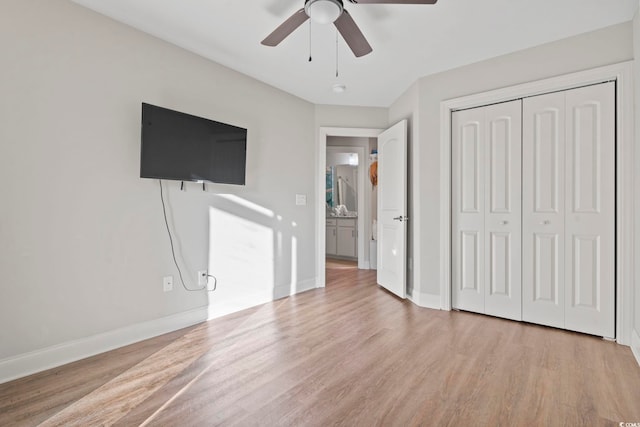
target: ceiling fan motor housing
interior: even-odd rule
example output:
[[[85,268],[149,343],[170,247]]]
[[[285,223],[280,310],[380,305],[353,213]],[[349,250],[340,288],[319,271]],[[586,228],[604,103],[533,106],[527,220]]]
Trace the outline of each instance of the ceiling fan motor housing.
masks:
[[[372,52],[372,48],[349,13],[344,9],[343,0],[305,0],[304,7],[298,10],[261,42],[265,46],[276,46],[309,19],[322,24],[334,24],[336,28],[356,57],[364,56]],[[353,4],[435,4],[438,0],[347,0]]]
[[[327,24],[335,22],[343,12],[344,9],[342,0],[306,0],[304,8],[306,14],[314,21],[321,24]]]

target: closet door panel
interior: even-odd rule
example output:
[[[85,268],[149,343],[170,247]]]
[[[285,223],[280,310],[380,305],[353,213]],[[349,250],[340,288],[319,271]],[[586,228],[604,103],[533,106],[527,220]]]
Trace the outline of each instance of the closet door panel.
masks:
[[[564,264],[565,242],[564,226],[565,166],[565,97],[564,93],[553,93],[525,99],[523,103],[523,147],[522,166],[523,170],[522,203],[522,225],[523,293],[522,298],[523,320],[530,322],[564,328]]]
[[[484,177],[485,173],[485,155],[484,112],[482,108],[453,112],[452,117],[452,251],[453,258],[452,279],[452,308],[484,313],[484,296],[485,264],[484,243],[485,191]]]
[[[485,267],[485,313],[500,317],[521,320],[521,191],[521,100],[484,107],[485,121],[486,160],[485,181],[486,185],[485,200],[486,211],[485,218],[485,244],[484,251],[487,257]]]
[[[567,142],[566,183],[566,229],[565,316],[565,328],[572,330],[613,338],[615,334],[615,256],[615,110],[614,83],[607,83],[566,91],[566,138]]]

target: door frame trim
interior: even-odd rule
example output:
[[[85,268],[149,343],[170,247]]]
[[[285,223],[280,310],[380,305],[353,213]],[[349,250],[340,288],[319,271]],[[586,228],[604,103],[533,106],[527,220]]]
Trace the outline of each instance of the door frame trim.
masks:
[[[316,287],[325,287],[326,282],[325,241],[325,219],[326,213],[325,202],[325,177],[326,159],[327,137],[331,136],[342,137],[355,137],[376,138],[385,129],[371,128],[320,127],[319,128],[317,147],[316,182],[316,211],[315,215],[316,247]],[[364,227],[360,231],[360,223],[364,224],[364,217],[361,222],[359,214],[358,225],[358,232],[364,232]]]
[[[512,86],[443,101],[440,105],[440,252],[441,259],[440,278],[440,305],[442,310],[451,310],[451,213],[451,115],[453,111],[470,108],[594,84],[616,80],[616,235],[616,341],[620,344],[629,345],[631,341],[632,321],[632,305],[634,277],[634,258],[633,247],[634,225],[634,123],[632,61],[625,62]]]

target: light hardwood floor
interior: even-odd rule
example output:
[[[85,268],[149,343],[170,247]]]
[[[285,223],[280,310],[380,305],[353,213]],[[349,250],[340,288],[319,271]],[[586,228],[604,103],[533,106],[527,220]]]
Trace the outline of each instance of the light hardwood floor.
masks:
[[[303,293],[0,386],[0,426],[27,425],[91,426],[98,425],[134,426],[287,425],[301,426],[356,425],[555,426],[617,425],[621,422],[640,422],[640,369],[628,348],[594,337],[468,313],[428,310],[400,300],[375,285],[375,272],[357,270],[351,262],[328,261],[327,288]]]

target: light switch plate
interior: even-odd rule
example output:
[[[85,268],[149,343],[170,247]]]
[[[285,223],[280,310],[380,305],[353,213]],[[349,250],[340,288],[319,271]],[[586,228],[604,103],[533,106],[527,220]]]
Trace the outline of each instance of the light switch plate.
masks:
[[[296,205],[303,206],[307,204],[307,198],[306,194],[296,194]]]

